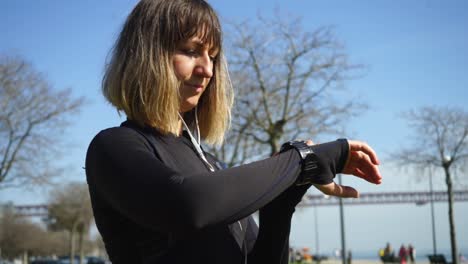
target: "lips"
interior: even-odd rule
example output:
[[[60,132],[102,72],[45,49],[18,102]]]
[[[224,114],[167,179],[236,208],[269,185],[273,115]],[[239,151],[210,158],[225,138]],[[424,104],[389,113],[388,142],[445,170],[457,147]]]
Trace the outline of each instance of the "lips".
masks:
[[[204,86],[201,84],[185,84],[192,87],[193,87],[197,89],[199,88],[203,88]]]
[[[203,92],[204,90],[204,85],[200,84],[195,84],[185,83],[185,85],[188,89],[189,88],[190,93],[198,94]]]

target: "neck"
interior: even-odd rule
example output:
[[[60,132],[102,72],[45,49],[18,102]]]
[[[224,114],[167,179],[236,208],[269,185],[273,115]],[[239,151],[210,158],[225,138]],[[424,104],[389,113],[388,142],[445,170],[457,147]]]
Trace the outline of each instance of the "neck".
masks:
[[[179,112],[179,116],[178,125],[179,136],[181,136],[183,131],[184,127],[183,121],[187,122],[186,119],[186,112]]]
[[[184,128],[190,133],[191,137],[195,136],[194,140],[199,144],[200,144],[200,134],[198,121],[197,114],[197,109],[195,108],[194,112],[189,112],[189,114],[185,116],[185,113],[179,113],[179,129],[181,135]],[[195,130],[191,130],[190,126]],[[193,127],[194,125],[196,127],[194,128]]]
[[[179,136],[182,135],[183,127],[182,122],[179,118],[178,125]]]

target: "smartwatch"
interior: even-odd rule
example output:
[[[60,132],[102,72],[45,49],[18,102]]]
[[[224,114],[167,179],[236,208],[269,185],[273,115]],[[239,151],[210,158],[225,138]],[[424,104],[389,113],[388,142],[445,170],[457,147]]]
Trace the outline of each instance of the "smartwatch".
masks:
[[[318,165],[318,158],[316,154],[309,145],[307,145],[305,141],[290,141],[283,144],[280,149],[280,153],[281,153],[290,149],[295,149],[300,155],[302,160],[301,163],[302,166],[301,171],[296,182],[296,185],[302,185],[311,184],[314,182],[313,178],[317,176],[320,169]]]

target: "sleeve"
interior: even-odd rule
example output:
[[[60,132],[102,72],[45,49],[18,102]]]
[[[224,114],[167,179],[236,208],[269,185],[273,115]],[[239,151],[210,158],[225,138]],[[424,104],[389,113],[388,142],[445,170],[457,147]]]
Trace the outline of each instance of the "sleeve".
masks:
[[[249,253],[249,263],[272,263],[287,264],[289,261],[289,240],[292,217],[296,206],[301,200],[303,196],[311,185],[302,185],[300,186],[292,185],[266,205],[259,210],[259,231],[255,245]],[[312,146],[319,159],[319,164],[321,168],[317,175],[312,175],[315,184],[324,184],[332,182],[337,172],[341,172],[346,161],[349,151],[349,146],[347,140],[339,139],[340,140]]]
[[[289,239],[292,217],[295,210],[295,206],[299,203],[310,186],[311,185],[304,185],[298,186],[292,185],[286,190],[265,206],[259,210],[259,221],[260,228],[254,248],[250,251],[248,256],[249,262],[255,263],[272,263],[287,264],[289,255]]]
[[[164,165],[154,154],[145,139],[136,132],[130,129],[117,129],[102,131],[94,138],[89,147],[86,160],[86,171],[88,182],[113,208],[137,223],[152,229],[160,231],[187,231],[200,229],[210,225],[234,222],[251,214],[268,203],[294,183],[300,171],[300,158],[296,151],[289,151],[270,158],[245,165],[215,172],[197,173],[189,175],[182,175]]]

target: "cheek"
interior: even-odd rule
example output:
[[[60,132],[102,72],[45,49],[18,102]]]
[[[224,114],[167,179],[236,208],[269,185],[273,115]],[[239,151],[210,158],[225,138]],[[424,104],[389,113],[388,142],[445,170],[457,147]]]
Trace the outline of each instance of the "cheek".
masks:
[[[190,63],[183,59],[175,57],[173,60],[174,73],[179,80],[184,80],[189,78],[191,73],[190,68]]]

